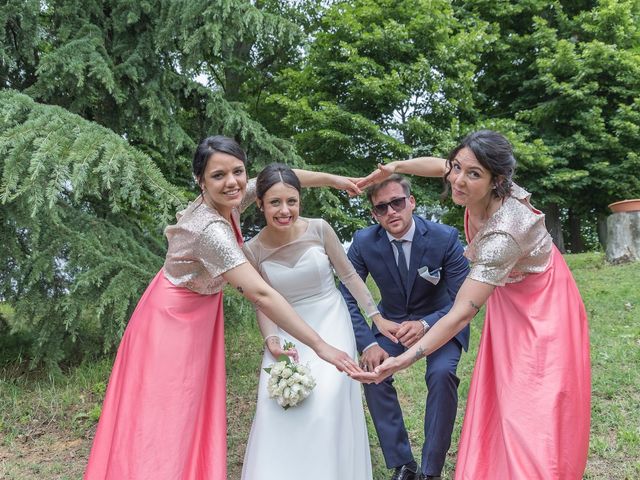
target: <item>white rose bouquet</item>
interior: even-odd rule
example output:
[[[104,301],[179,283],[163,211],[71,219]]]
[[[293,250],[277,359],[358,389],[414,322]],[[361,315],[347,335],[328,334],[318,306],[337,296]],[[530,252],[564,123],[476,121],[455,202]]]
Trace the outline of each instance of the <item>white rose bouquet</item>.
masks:
[[[312,376],[308,367],[292,361],[290,357],[286,355],[280,355],[277,362],[264,369],[270,376],[267,385],[267,389],[270,398],[276,399],[277,403],[286,410],[291,407],[295,406],[301,402],[309,395],[316,384],[315,380]],[[295,345],[285,341],[284,350],[295,348]]]

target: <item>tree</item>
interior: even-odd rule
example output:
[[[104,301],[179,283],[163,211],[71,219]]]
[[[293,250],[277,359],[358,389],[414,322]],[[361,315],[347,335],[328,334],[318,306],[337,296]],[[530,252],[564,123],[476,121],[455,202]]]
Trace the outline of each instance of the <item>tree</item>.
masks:
[[[571,38],[558,40],[554,48],[541,53],[536,63],[539,73],[538,82],[544,84],[545,92],[550,99],[545,105],[538,105],[523,112],[520,118],[534,127],[544,141],[552,147],[552,153],[558,164],[557,173],[547,178],[547,188],[551,189],[558,184],[563,185],[564,198],[568,200],[569,239],[572,251],[584,250],[583,229],[585,224],[604,223],[608,204],[617,200],[640,195],[640,179],[628,173],[640,170],[638,151],[640,140],[634,133],[640,129],[638,110],[640,102],[640,5],[636,2],[603,1],[591,10],[580,12],[570,20],[575,35]],[[567,181],[566,171],[580,172],[580,177]],[[543,31],[549,27],[540,25],[539,30]],[[570,201],[579,197],[580,202]]]
[[[284,128],[280,134],[290,136],[305,159],[319,168],[354,176],[370,172],[380,162],[390,158],[404,158],[416,153],[442,153],[451,143],[452,130],[457,132],[459,124],[474,118],[476,114],[472,93],[477,58],[486,39],[482,22],[460,20],[454,16],[449,2],[414,0],[392,1],[359,0],[354,2],[335,2],[326,11],[312,36],[301,69],[284,71],[278,79],[279,93],[273,93],[268,99],[275,104],[274,113],[281,117]],[[336,224],[345,224],[340,215],[360,218],[360,224],[353,223],[341,233],[347,237],[365,221],[366,214],[358,201],[348,205],[344,199],[323,197],[323,206],[331,205]]]
[[[279,2],[238,0],[203,1],[56,0],[3,2],[0,8],[0,145],[2,170],[0,214],[5,242],[0,251],[1,275],[0,296],[14,307],[13,329],[30,331],[36,338],[30,353],[33,362],[44,360],[53,364],[77,351],[90,352],[88,337],[103,337],[102,350],[108,350],[115,344],[144,286],[162,264],[165,245],[161,230],[175,211],[194,195],[195,187],[190,171],[190,158],[198,140],[216,132],[234,137],[245,147],[254,166],[273,161],[302,164],[291,143],[275,137],[253,116],[263,100],[259,89],[296,58],[301,29],[286,17],[296,18],[291,8],[278,7]]]
[[[297,27],[285,19],[258,8],[263,4],[269,6],[276,2],[251,2],[244,0],[223,0],[216,2],[200,0],[131,2],[124,0],[55,0],[47,3],[33,2],[5,7],[0,18],[5,26],[2,47],[8,62],[3,62],[0,77],[8,79],[0,87],[17,89],[44,103],[59,105],[126,137],[129,143],[149,154],[171,181],[183,185],[190,185],[188,162],[196,141],[214,132],[235,136],[255,158],[298,161],[290,145],[270,135],[247,113],[257,100],[248,95],[263,78],[272,76],[282,62],[285,66],[297,40]],[[22,70],[34,73],[25,77]]]
[[[97,331],[103,338],[102,348],[109,349],[121,335],[130,312],[147,282],[162,264],[164,245],[160,238],[161,227],[185,200],[182,191],[167,182],[150,158],[130,146],[120,136],[61,108],[37,104],[28,96],[9,90],[0,91],[0,153],[2,172],[0,192],[3,243],[0,252],[0,296],[15,308],[15,329],[38,333],[31,353],[33,362],[44,361],[54,365],[78,348],[77,340]]]
[[[459,11],[479,17],[490,23],[491,29],[497,36],[495,44],[484,52],[478,82],[477,101],[486,119],[514,121],[525,141],[540,140],[544,146],[543,153],[534,164],[525,165],[520,175],[524,183],[541,201],[557,245],[564,249],[563,231],[569,233],[569,246],[572,251],[581,251],[585,246],[585,230],[596,232],[596,219],[604,219],[607,204],[626,195],[640,195],[638,180],[628,172],[638,170],[637,139],[633,134],[638,128],[638,69],[640,65],[638,54],[638,25],[640,5],[634,1],[570,2],[534,1],[527,2],[456,2]]]

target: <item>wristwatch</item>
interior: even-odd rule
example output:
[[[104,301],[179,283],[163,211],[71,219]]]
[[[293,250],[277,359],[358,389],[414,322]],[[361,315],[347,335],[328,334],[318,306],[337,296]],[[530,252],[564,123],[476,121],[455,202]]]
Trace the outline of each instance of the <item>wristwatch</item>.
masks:
[[[423,329],[423,336],[430,328],[430,326],[426,320],[422,319],[419,321],[422,323]]]

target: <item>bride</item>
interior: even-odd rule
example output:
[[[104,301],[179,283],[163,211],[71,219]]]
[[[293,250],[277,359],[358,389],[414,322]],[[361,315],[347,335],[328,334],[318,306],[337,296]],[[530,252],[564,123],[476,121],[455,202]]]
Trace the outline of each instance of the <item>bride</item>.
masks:
[[[285,476],[310,480],[372,480],[372,474],[368,438],[359,384],[320,359],[313,351],[299,342],[295,350],[283,350],[283,341],[296,341],[261,312],[257,311],[258,321],[266,346],[260,373],[257,406],[243,465],[242,480],[280,480]],[[380,330],[392,339],[397,325],[381,317],[366,286],[351,265],[333,229],[322,219],[300,218],[300,181],[287,165],[274,163],[266,167],[256,178],[257,203],[266,220],[266,227],[243,247],[247,258],[271,286],[287,299],[299,315],[329,343],[355,356],[357,352],[349,311],[336,286],[332,268]],[[308,398],[295,407],[285,410],[269,397],[267,391],[268,375],[262,370],[282,354],[289,355],[308,365],[317,385]]]

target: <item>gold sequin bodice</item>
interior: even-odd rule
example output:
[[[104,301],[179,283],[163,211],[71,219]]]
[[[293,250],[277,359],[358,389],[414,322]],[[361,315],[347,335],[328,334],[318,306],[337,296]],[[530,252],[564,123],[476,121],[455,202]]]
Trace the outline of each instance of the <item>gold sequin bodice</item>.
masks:
[[[512,188],[511,196],[506,198],[502,206],[495,212],[472,238],[468,238],[469,244],[464,255],[470,260],[472,267],[468,278],[497,286],[520,281],[528,274],[543,272],[548,267],[553,243],[544,223],[544,214],[531,206],[529,202],[530,194],[525,190],[514,184]],[[468,232],[467,223],[468,213],[465,211],[465,231]]]

